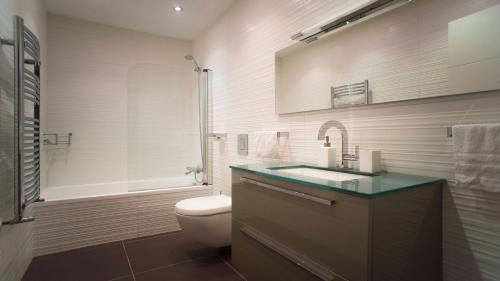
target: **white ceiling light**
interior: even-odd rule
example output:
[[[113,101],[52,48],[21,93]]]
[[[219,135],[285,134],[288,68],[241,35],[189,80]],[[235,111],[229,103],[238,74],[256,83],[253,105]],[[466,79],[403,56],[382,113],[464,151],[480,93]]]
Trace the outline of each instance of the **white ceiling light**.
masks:
[[[118,27],[164,36],[187,40],[192,40],[196,38],[205,30],[219,19],[233,4],[237,2],[236,0],[37,0],[37,1],[46,3],[47,9],[50,13],[78,19],[90,21],[108,25]],[[179,12],[173,11],[176,5],[182,6],[183,11]],[[2,13],[4,0],[0,0],[0,15]]]
[[[184,8],[183,7],[179,5],[175,5],[173,8],[174,11],[178,13],[179,13],[183,12]]]

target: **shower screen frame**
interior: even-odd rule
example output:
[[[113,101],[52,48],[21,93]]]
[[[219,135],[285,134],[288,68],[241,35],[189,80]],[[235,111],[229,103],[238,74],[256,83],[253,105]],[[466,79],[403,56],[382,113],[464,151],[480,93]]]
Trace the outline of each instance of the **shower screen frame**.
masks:
[[[209,69],[203,69],[199,75],[201,75],[200,95],[199,98],[200,106],[200,110],[199,114],[203,117],[200,119],[200,123],[202,135],[201,140],[202,165],[203,181],[203,185],[210,185],[213,183],[212,174],[212,160],[208,137],[213,128],[212,127],[212,119],[213,115],[212,106],[212,78],[213,72]]]

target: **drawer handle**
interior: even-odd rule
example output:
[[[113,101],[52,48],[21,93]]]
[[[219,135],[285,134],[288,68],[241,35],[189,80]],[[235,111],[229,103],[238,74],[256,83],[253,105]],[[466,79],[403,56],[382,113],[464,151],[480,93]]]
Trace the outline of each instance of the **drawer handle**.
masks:
[[[254,184],[267,189],[283,193],[297,197],[313,201],[322,204],[330,206],[334,204],[335,202],[336,201],[304,193],[282,187],[269,184],[251,179],[243,177],[240,180],[240,181],[249,183]]]
[[[251,227],[245,224],[240,231],[241,232],[251,238],[285,258],[302,268],[316,276],[322,280],[327,281],[333,281],[338,280],[349,281],[341,276],[333,272],[326,267],[312,260],[306,256],[301,254],[281,243],[273,239]]]

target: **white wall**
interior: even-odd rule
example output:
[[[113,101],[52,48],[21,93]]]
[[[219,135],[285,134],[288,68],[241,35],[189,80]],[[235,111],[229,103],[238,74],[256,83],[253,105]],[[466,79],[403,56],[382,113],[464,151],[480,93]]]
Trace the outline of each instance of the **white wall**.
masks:
[[[59,147],[45,146],[48,156],[48,186],[59,186],[103,183],[162,176],[183,175],[184,166],[196,164],[196,150],[192,149],[195,129],[194,112],[196,108],[192,89],[194,82],[191,62],[184,60],[184,55],[191,52],[191,42],[152,35],[49,14],[49,54],[51,59],[49,67],[49,83],[48,126],[46,132],[65,134],[73,132],[72,144],[68,147],[63,145]]]
[[[354,1],[326,0],[308,1],[304,0],[288,1],[243,0],[237,3],[219,21],[200,36],[194,43],[194,52],[204,66],[214,70],[214,131],[228,133],[227,142],[214,142],[214,187],[230,195],[230,164],[244,163],[257,161],[252,140],[253,133],[260,130],[281,130],[290,132],[289,145],[282,157],[287,160],[315,162],[315,149],[322,143],[316,140],[318,129],[324,122],[332,119],[343,122],[348,128],[350,147],[382,149],[383,167],[388,171],[441,177],[453,179],[453,169],[452,141],[446,135],[446,127],[456,124],[500,122],[500,92],[494,93],[377,105],[362,108],[294,114],[279,116],[275,114],[274,75],[274,52],[291,44],[289,36],[324,19],[330,11],[350,5]],[[500,221],[498,217],[500,195],[453,188],[446,188],[444,218],[445,280],[500,280]],[[417,90],[427,94],[431,91],[444,94],[448,91],[446,72],[447,56],[447,22],[499,2],[492,0],[418,0],[412,5],[418,5],[417,30],[413,35],[419,38],[418,43],[421,47],[415,55],[418,62],[424,61],[426,72],[415,72],[416,83],[410,83],[410,89],[401,87],[402,93]],[[392,60],[388,66],[402,66],[395,76],[378,77],[392,84],[405,83],[400,77],[411,77],[413,58],[403,51],[401,56]],[[250,156],[238,156],[236,148],[236,134],[250,133]],[[387,29],[377,34],[396,32],[400,23],[406,17],[391,17],[394,21],[380,25]],[[363,59],[355,62],[362,70]],[[406,7],[393,12],[404,14]]]
[[[25,223],[12,226],[2,226],[0,229],[0,280],[4,281],[16,281],[21,279],[31,260],[33,255],[33,223]],[[7,21],[12,21],[12,15],[18,15],[23,17],[25,25],[37,36],[41,44],[41,58],[42,62],[41,77],[41,104],[47,103],[46,86],[47,47],[46,40],[46,13],[43,1],[37,0],[0,0],[0,23],[4,24]],[[41,124],[43,129],[46,123],[46,112],[42,107],[41,116]],[[27,208],[25,215],[28,216],[32,215],[32,206]],[[42,166],[41,184],[45,185],[45,178]],[[45,155],[42,152],[42,162]]]

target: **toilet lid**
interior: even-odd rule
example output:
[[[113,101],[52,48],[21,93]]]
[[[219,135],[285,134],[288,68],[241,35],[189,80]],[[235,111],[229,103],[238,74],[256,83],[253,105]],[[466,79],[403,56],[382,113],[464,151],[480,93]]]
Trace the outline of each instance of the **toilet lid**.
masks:
[[[183,200],[176,203],[175,208],[176,213],[183,215],[194,216],[205,216],[218,214],[232,211],[231,210],[231,197],[224,195],[217,195],[215,196],[209,196],[193,198]]]

